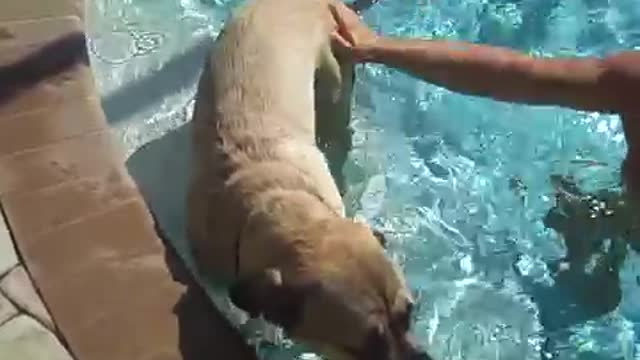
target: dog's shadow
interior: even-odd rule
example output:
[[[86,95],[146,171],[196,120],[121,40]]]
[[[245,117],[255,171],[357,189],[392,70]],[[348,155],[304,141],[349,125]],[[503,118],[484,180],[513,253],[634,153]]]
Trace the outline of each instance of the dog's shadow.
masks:
[[[135,180],[154,216],[158,232],[163,239],[166,247],[165,260],[174,280],[185,286],[185,292],[173,309],[178,321],[180,351],[184,360],[221,359],[256,360],[256,353],[213,304],[185,264],[183,256],[188,252],[185,233],[185,200],[191,163],[190,124],[186,124],[143,146],[129,158],[126,164],[131,175]]]
[[[186,222],[186,206],[185,202],[189,175],[191,167],[191,147],[190,134],[191,124],[187,123],[169,132],[163,136],[144,145],[139,149],[128,159],[126,164],[129,172],[136,182],[146,201],[153,213],[161,230],[169,239],[180,255],[184,255],[187,248],[185,228]]]

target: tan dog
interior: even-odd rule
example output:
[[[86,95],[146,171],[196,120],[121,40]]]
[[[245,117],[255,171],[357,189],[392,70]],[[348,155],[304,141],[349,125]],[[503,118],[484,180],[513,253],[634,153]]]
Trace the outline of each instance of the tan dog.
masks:
[[[213,279],[231,283],[230,296],[235,305],[254,316],[263,315],[266,319],[283,327],[289,335],[333,359],[384,360],[429,359],[427,355],[414,347],[408,338],[412,299],[401,274],[386,257],[379,236],[365,225],[345,218],[343,204],[325,157],[332,163],[333,175],[338,177],[350,146],[349,122],[354,69],[350,63],[340,63],[330,49],[329,34],[336,27],[326,0],[254,0],[234,13],[217,39],[200,81],[193,122],[194,168],[189,196],[189,234],[200,271]]]

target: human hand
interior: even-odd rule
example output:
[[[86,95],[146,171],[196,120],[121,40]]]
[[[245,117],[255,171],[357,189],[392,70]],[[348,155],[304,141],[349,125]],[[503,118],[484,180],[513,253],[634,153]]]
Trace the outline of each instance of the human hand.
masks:
[[[378,35],[366,26],[360,19],[358,15],[341,1],[338,0],[330,2],[330,9],[337,24],[337,28],[331,35],[333,44],[338,50],[343,52],[349,56],[354,62],[363,62],[368,60],[369,52],[378,40]]]

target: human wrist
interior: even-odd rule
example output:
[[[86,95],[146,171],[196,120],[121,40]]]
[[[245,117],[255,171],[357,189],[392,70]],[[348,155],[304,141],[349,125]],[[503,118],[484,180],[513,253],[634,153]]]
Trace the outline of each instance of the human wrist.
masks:
[[[381,36],[376,35],[372,39],[354,47],[354,57],[356,62],[361,63],[380,63],[380,55],[383,51],[387,39]]]

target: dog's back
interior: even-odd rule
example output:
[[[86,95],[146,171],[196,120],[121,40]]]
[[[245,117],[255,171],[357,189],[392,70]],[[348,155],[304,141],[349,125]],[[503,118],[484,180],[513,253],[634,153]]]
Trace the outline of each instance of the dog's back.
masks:
[[[213,95],[208,99],[216,110],[214,116],[208,119],[224,125],[224,136],[236,137],[249,130],[251,136],[259,133],[260,137],[293,136],[313,144],[313,84],[319,49],[326,43],[330,19],[320,15],[327,12],[322,0],[256,0],[237,10],[216,40],[210,65]]]
[[[200,80],[193,121],[194,170],[189,198],[189,232],[201,266],[205,261],[209,271],[224,279],[231,279],[237,237],[255,198],[262,192],[271,188],[302,187],[317,196],[337,213],[342,214],[344,210],[336,184],[329,171],[325,157],[316,144],[316,136],[324,134],[339,161],[343,161],[349,142],[347,128],[350,112],[351,73],[343,70],[331,53],[328,36],[334,25],[326,0],[255,0],[236,11],[217,38]]]

